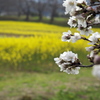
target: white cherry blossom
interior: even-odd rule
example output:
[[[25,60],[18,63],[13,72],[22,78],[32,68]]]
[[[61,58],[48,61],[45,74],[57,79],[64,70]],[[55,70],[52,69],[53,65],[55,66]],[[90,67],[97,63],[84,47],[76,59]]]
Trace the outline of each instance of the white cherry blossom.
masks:
[[[76,11],[75,13],[76,9],[73,9],[69,12],[70,16],[75,16],[75,15]]]
[[[100,34],[97,32],[95,33],[93,33],[92,36],[89,37],[89,39],[91,42],[91,44],[93,44],[97,43],[99,38],[100,38]]]
[[[79,27],[76,29],[80,32],[78,33],[74,33],[74,35],[72,34],[70,30],[67,32],[63,32],[62,39],[62,41],[70,41],[74,43],[75,42],[80,39],[82,39],[90,42],[93,46],[87,47],[85,49],[90,52],[87,56],[87,57],[92,64],[87,66],[82,64],[78,58],[78,55],[72,52],[73,51],[63,52],[59,57],[55,58],[54,59],[55,63],[59,66],[60,70],[61,71],[65,72],[69,74],[78,74],[79,72],[80,67],[91,67],[93,66],[93,69],[92,74],[100,79],[100,65],[93,65],[95,64],[100,64],[100,55],[98,58],[98,56],[100,52],[100,33],[96,32],[97,33],[93,33],[93,31],[91,29],[94,24],[98,24],[100,23],[100,19],[99,8],[100,4],[98,0],[98,2],[89,0],[64,0],[63,5],[65,8],[65,14],[69,14],[71,16],[68,21],[68,25],[70,25],[70,27]],[[85,36],[92,35],[88,38],[89,37],[86,37],[80,35],[87,35]]]
[[[62,60],[61,58],[54,58],[55,63],[58,65],[60,65]]]
[[[79,33],[74,33],[74,36],[71,36],[71,39],[73,43],[80,39],[81,39],[81,37]]]
[[[76,27],[77,25],[76,18],[77,17],[73,16],[69,18],[71,19],[68,20],[68,24],[72,27]]]
[[[61,54],[60,54],[59,58],[54,58],[55,63],[59,66],[60,70],[61,71],[65,72],[69,74],[78,74],[79,72],[80,67],[77,66],[77,67],[72,66],[73,63],[77,63],[78,58],[77,54],[76,54],[71,51],[67,51],[69,52],[65,52]]]
[[[65,14],[68,14],[71,10],[75,9],[76,5],[76,0],[66,0],[63,2],[63,6],[65,7]]]
[[[91,51],[89,57],[92,58],[94,57],[95,53],[94,51]]]
[[[82,26],[82,27],[86,28],[87,26],[86,20],[83,18],[79,18],[77,19],[78,23],[78,26]]]
[[[59,57],[65,61],[69,62],[70,60],[73,64],[78,58],[77,54],[76,54],[71,51],[67,51],[69,52],[64,52],[64,53],[60,55],[61,56]]]
[[[55,62],[59,65],[63,64],[62,63],[68,64],[68,65],[75,62],[78,58],[78,55],[72,52],[73,51],[69,51],[67,52],[63,52],[62,55],[61,53],[59,57],[55,58],[54,59]],[[65,63],[65,62],[66,62],[67,63]]]
[[[58,65],[60,69],[60,71],[62,71],[66,70],[65,65],[63,63],[62,65]]]
[[[95,47],[91,46],[89,47],[84,48],[87,50],[85,51],[89,51],[89,52],[95,49],[93,48]]]
[[[95,17],[95,23],[100,23],[100,14],[97,14]]]
[[[62,41],[68,41],[69,43],[71,35],[72,34],[70,30],[67,31],[69,32],[63,32],[62,39],[61,37]]]
[[[77,3],[81,3],[85,2],[87,5],[87,0],[77,0]]]
[[[81,36],[82,35],[86,35],[87,36],[93,33],[94,32],[90,29],[93,28],[91,26],[86,28],[82,27],[78,27],[78,29],[76,30],[80,31]]]
[[[100,79],[100,65],[94,65],[93,68],[92,72],[93,76],[98,77],[96,78]]]
[[[83,9],[78,6],[76,6],[76,11],[79,11]]]
[[[67,69],[63,71],[69,74],[79,74],[79,71],[80,67],[76,67],[74,68],[68,67],[70,68],[65,68]]]

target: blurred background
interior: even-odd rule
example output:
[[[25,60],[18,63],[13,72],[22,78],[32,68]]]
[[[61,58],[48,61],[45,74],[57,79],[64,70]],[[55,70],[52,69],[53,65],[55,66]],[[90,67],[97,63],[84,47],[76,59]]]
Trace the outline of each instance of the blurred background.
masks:
[[[59,67],[55,64],[54,59],[55,57],[59,57],[59,55],[65,51],[71,50],[72,51],[76,53],[78,53],[78,55],[82,63],[87,64],[89,64],[88,59],[87,61],[86,55],[89,53],[85,51],[85,47],[89,47],[88,42],[80,41],[80,40],[75,43],[71,43],[63,42],[61,40],[62,32],[66,32],[71,29],[72,33],[77,32],[76,28],[70,28],[67,24],[68,18],[69,16],[64,14],[64,7],[62,6],[63,0],[0,0],[0,100],[85,100],[83,99],[90,100],[99,100],[100,98],[100,93],[99,95],[100,89],[100,80],[99,80],[92,76],[92,68],[82,68],[80,69],[80,73],[77,75],[69,75],[60,71]],[[100,32],[99,26],[95,26],[96,27],[92,29],[95,33],[96,31]]]
[[[9,19],[14,20],[18,20],[33,21],[41,21],[46,22],[53,23],[53,22],[56,16],[57,17],[65,17],[64,12],[64,8],[62,6],[63,0],[0,0],[0,19],[5,20]],[[55,20],[59,22],[59,19],[57,19]],[[61,24],[63,23],[58,23]]]

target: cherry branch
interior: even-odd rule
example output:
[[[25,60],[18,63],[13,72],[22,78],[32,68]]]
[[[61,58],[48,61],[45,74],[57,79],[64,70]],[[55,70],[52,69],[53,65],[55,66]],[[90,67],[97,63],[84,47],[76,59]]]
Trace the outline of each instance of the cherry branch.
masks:
[[[91,42],[93,42],[88,39],[84,37],[81,37],[81,39]]]
[[[91,24],[86,25],[88,26],[99,25],[100,25],[100,23],[93,23]]]
[[[90,5],[88,6],[96,6],[100,5],[100,4],[92,4]]]
[[[95,65],[93,64],[89,65],[79,65],[79,67],[93,67]]]

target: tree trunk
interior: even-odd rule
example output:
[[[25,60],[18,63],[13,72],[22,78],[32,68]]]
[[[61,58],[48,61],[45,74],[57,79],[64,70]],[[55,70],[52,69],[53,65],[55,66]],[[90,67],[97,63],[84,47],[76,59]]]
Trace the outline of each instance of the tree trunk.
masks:
[[[55,15],[55,11],[53,10],[51,15],[50,22],[51,23],[53,23]]]
[[[43,17],[41,12],[39,12],[39,21],[43,21],[42,20]]]
[[[26,12],[26,16],[25,20],[28,21],[29,21],[30,13],[29,11]]]
[[[20,17],[21,15],[21,13],[19,11],[17,16]]]

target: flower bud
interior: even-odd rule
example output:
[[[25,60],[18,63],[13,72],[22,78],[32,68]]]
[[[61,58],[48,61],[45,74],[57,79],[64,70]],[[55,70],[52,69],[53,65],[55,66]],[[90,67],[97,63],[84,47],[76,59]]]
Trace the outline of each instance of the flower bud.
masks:
[[[89,52],[95,49],[93,48],[95,47],[91,46],[89,47],[84,48],[87,50],[85,51],[89,51]]]
[[[97,56],[94,56],[94,64],[100,64],[100,56],[99,55],[95,55]]]
[[[87,7],[88,12],[89,11],[93,10],[93,8],[89,6],[90,7]]]
[[[98,77],[96,78],[100,79],[100,64],[96,65],[93,66],[93,71],[92,72],[93,76]]]

